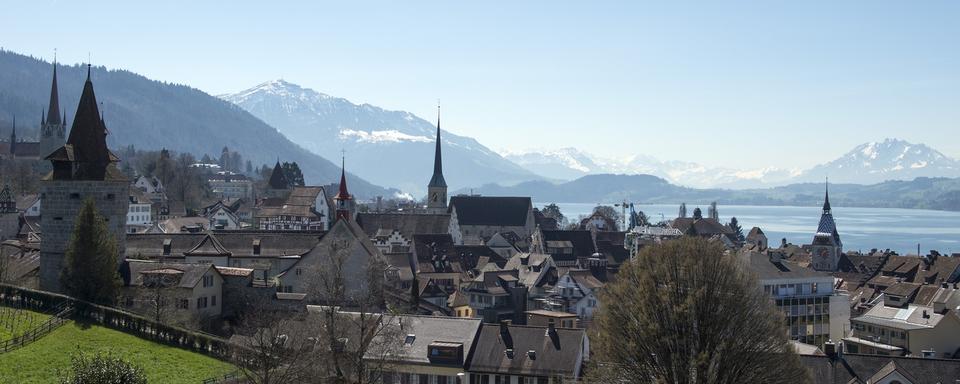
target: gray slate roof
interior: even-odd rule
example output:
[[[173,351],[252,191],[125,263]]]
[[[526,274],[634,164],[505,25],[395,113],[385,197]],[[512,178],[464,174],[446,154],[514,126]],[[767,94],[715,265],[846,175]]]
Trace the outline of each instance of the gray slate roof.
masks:
[[[526,225],[528,213],[532,212],[532,203],[530,197],[502,197],[480,196],[453,196],[450,201],[448,212],[456,211],[459,225],[521,226]]]
[[[839,360],[833,360],[826,356],[818,356],[804,355],[800,356],[802,363],[809,368],[815,384],[833,384],[866,383],[882,371],[891,371],[890,362],[894,362],[895,369],[915,379],[915,383],[953,383],[960,375],[960,360],[932,359],[851,354],[843,354]]]
[[[552,376],[558,374],[569,376],[578,371],[577,363],[583,351],[586,332],[582,329],[556,328],[555,335],[548,335],[546,327],[539,327],[511,325],[506,327],[508,332],[502,335],[499,324],[484,324],[467,368],[470,372],[482,372],[517,375],[542,376]],[[507,356],[506,349],[512,347],[513,358]],[[528,351],[535,351],[535,357],[529,356]]]

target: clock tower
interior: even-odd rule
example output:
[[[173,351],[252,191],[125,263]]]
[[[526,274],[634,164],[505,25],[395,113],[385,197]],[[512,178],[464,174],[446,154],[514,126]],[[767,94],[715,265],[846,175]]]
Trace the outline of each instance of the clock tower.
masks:
[[[840,257],[842,253],[842,244],[832,214],[829,198],[828,185],[825,191],[825,199],[822,213],[819,224],[810,248],[812,255],[812,263],[814,270],[833,271],[837,269]]]
[[[440,132],[440,113],[438,105],[438,116],[436,142],[435,151],[434,168],[432,177],[428,185],[427,208],[431,213],[444,213],[447,209],[447,186],[442,171],[441,141]]]

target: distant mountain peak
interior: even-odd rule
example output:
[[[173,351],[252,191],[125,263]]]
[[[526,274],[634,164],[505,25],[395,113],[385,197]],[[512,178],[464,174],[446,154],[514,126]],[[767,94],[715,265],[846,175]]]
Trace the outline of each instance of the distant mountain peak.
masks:
[[[358,104],[345,99],[328,95],[282,79],[262,83],[234,94],[219,96],[223,99],[239,106],[277,129],[280,133],[314,153],[335,160],[339,159],[341,150],[346,150],[351,170],[361,176],[384,185],[394,186],[415,194],[423,193],[432,172],[436,123],[418,117],[410,112],[389,110],[367,103]],[[506,160],[473,139],[442,131],[444,166],[450,168],[447,181],[453,187],[464,186],[468,183],[502,181],[519,182],[539,178],[528,171]],[[419,171],[424,172],[422,181],[410,175]]]
[[[876,183],[888,180],[909,180],[918,177],[960,177],[960,162],[922,143],[913,143],[897,138],[887,138],[882,141],[876,141],[860,144],[839,158],[816,166],[804,172],[802,179],[807,180],[821,179],[828,175],[833,180],[851,183]]]

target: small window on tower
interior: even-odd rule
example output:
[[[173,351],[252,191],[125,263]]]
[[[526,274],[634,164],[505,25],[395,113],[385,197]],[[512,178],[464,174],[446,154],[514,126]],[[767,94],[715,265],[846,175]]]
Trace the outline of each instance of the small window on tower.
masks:
[[[115,198],[115,194],[107,194],[106,198],[108,199],[106,200],[114,200]]]
[[[70,193],[69,198],[72,199],[80,199],[80,194],[78,193]]]

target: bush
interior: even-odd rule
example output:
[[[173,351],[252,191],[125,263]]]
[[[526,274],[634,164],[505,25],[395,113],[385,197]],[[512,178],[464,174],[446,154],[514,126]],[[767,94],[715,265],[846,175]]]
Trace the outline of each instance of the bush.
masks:
[[[61,375],[59,384],[147,384],[146,376],[142,368],[120,357],[98,352],[92,356],[81,353],[76,354],[72,359],[71,372]]]

